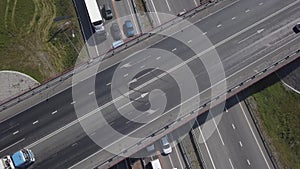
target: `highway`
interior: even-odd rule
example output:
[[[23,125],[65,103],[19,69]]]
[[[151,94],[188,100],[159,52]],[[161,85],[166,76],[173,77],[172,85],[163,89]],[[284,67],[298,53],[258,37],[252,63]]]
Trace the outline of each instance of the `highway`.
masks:
[[[201,152],[207,168],[222,168],[226,169],[243,168],[243,169],[250,168],[257,168],[272,169],[274,168],[266,151],[258,133],[249,114],[248,110],[243,102],[240,102],[240,96],[237,95],[228,100],[226,104],[228,109],[225,109],[222,114],[213,110],[209,113],[206,113],[198,118],[197,125],[195,128],[195,136],[200,146]],[[211,133],[211,129],[215,129],[213,133]],[[206,116],[210,120],[205,119]],[[198,125],[201,124],[201,129]]]
[[[106,161],[112,154],[102,151],[89,158],[85,158],[99,150],[98,146],[85,134],[77,121],[73,122],[77,118],[74,112],[74,105],[88,112],[96,109],[95,104],[90,104],[93,100],[92,96],[96,96],[99,106],[108,105],[103,110],[106,119],[110,125],[121,133],[127,134],[143,125],[130,122],[116,113],[114,107],[110,105],[111,101],[110,89],[111,77],[116,65],[99,73],[94,83],[91,77],[76,85],[77,94],[82,96],[82,100],[73,100],[70,88],[39,104],[0,124],[2,130],[0,141],[1,156],[8,154],[20,148],[29,146],[35,152],[37,161],[33,167],[42,168],[67,168],[71,166],[75,168],[91,168]],[[253,74],[271,61],[283,57],[280,52],[293,50],[300,40],[290,29],[299,17],[299,1],[250,1],[242,0],[240,1],[226,1],[215,8],[216,12],[211,14],[204,18],[199,14],[189,19],[207,35],[216,48],[222,61],[227,79],[228,87],[232,87],[247,76]],[[139,98],[142,93],[146,93],[156,88],[164,89],[168,98],[177,98],[178,91],[171,78],[167,76],[153,82],[142,88],[144,92],[134,92],[131,98]],[[155,43],[150,43],[151,48],[158,48],[171,51],[187,60],[195,55],[180,43],[171,38],[167,38]],[[202,92],[210,86],[207,76],[203,75],[204,67],[199,67],[199,61],[190,62],[190,65]],[[173,63],[168,62],[170,58],[161,58],[155,57],[135,64],[134,69],[138,69],[148,63],[154,63],[159,67],[166,65],[171,67]],[[137,87],[158,76],[162,72],[154,71],[146,75],[138,74],[138,80],[133,87]],[[195,46],[199,45],[194,37],[193,32],[183,31],[174,35]],[[117,55],[127,57],[128,53],[149,47],[147,43],[142,43]],[[107,144],[119,139],[107,132],[102,143]],[[177,99],[173,99],[168,102],[166,110],[170,110],[181,102]],[[135,102],[137,108],[147,108],[147,101]],[[163,127],[161,122],[151,124],[158,128]],[[148,130],[140,132],[146,135],[154,131]],[[96,84],[97,88],[93,89],[91,84]],[[144,130],[152,128],[148,126]]]

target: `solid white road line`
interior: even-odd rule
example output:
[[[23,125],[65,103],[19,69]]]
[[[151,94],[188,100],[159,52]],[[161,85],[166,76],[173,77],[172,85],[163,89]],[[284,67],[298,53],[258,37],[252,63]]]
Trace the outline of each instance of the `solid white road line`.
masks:
[[[249,39],[258,34],[262,33],[264,30],[265,29],[260,29],[258,30],[253,34],[245,38],[238,42],[238,44],[239,44]]]
[[[201,136],[203,140],[203,142],[207,151],[212,164],[213,168],[216,169],[215,165],[209,150],[206,142],[205,139],[201,130],[201,128],[199,125],[198,128],[200,132]]]
[[[137,34],[139,34],[139,31],[135,18],[136,20],[135,15],[133,11],[133,9],[131,9],[131,4],[128,2],[131,0],[127,0],[125,1],[129,4],[128,5],[132,18],[135,28]]]
[[[239,103],[241,109],[246,120],[252,134],[259,149],[262,155],[264,160],[267,165],[268,169],[270,169],[269,163],[267,161],[265,156],[259,143],[258,142],[258,141],[251,126],[249,121],[243,108],[239,99],[237,95],[236,96],[236,97]]]
[[[1,150],[0,149],[0,153],[12,147],[21,142],[25,140],[25,138],[22,139],[16,142],[5,148]]]
[[[230,158],[228,159],[232,169],[234,169],[234,167]]]
[[[171,11],[170,4],[169,6],[168,0],[165,0],[166,3],[169,11]]]
[[[196,1],[197,0],[194,0],[195,5],[197,8],[198,5]]]
[[[216,128],[218,134],[222,143],[222,145],[225,145],[219,130],[218,128],[215,120],[211,113],[212,112],[209,112],[210,116],[211,117]]]
[[[177,157],[181,168],[183,169],[184,168],[179,154],[177,148],[175,144],[172,144],[175,146],[173,146],[175,150],[176,154]]]
[[[172,160],[169,154],[168,156],[169,160],[172,168],[174,168],[174,165]]]
[[[161,21],[160,20],[155,6],[153,2],[153,0],[150,0],[151,3],[153,7],[154,11],[154,12],[156,15],[158,21],[158,25],[161,25]]]

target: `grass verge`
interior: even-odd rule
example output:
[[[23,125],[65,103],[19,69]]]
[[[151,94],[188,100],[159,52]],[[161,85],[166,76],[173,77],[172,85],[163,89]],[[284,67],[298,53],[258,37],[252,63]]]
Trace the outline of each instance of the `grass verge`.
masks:
[[[78,54],[76,50],[80,49],[82,47],[83,43],[75,11],[71,0],[28,0],[24,1],[20,0],[0,0],[0,70],[13,70],[25,73],[31,76],[40,82],[41,82],[55,76],[67,68],[73,66]],[[54,19],[62,16],[74,16],[57,22]],[[49,40],[53,32],[56,32],[61,29],[65,30],[60,32],[50,41]]]
[[[264,132],[270,140],[273,148],[275,148],[276,153],[279,161],[283,168],[293,169],[300,168],[300,95],[286,89],[281,82],[278,82],[268,87],[253,95],[257,105],[258,114],[261,121]]]

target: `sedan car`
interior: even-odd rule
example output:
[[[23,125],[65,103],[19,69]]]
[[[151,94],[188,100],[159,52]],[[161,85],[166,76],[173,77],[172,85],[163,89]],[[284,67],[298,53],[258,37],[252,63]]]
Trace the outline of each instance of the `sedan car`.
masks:
[[[165,136],[161,138],[161,141],[163,150],[163,154],[167,155],[171,153],[172,152],[172,148],[168,140],[168,138],[169,137]]]
[[[110,30],[111,32],[112,38],[116,41],[120,40],[121,38],[121,33],[119,27],[117,23],[112,23]]]
[[[123,27],[124,29],[124,31],[127,37],[130,37],[134,36],[135,33],[134,30],[132,22],[130,20],[126,20]]]
[[[293,28],[293,30],[295,33],[299,33],[300,31],[300,23],[296,24]]]

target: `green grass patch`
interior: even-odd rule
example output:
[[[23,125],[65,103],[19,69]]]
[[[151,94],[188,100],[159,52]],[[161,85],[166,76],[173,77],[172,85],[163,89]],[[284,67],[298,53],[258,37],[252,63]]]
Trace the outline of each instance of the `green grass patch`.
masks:
[[[32,0],[26,0],[26,2],[25,4],[22,0],[18,0],[16,4],[14,18],[15,18],[14,23],[15,24],[17,29],[20,30],[26,29],[29,25],[31,20],[33,19],[35,10],[35,6]]]
[[[271,86],[262,90],[258,93],[254,94],[254,98],[257,104],[258,112],[263,124],[264,129],[268,135],[271,140],[274,147],[279,154],[280,162],[286,167],[284,168],[295,169],[300,168],[300,95],[288,90],[279,82],[277,82]]]

